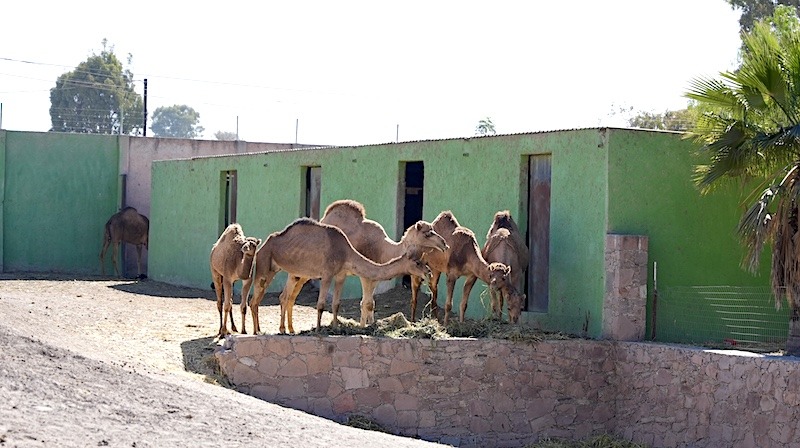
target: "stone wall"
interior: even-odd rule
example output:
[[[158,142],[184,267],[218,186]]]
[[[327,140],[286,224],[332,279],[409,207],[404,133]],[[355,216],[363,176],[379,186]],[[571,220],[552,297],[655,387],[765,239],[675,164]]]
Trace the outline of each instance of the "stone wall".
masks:
[[[602,338],[607,339],[630,341],[638,341],[644,339],[646,324],[647,277],[648,255],[648,237],[639,235],[627,235],[607,234],[606,239],[605,253],[606,281],[606,289],[603,304],[603,325]]]
[[[351,415],[364,415],[395,433],[458,446],[523,446],[548,436],[578,440],[600,433],[609,433],[656,447],[686,446],[701,447],[735,446],[748,447],[774,447],[800,444],[800,365],[795,358],[771,357],[732,351],[724,352],[644,343],[576,340],[529,343],[487,339],[405,340],[351,336],[345,337],[271,336],[230,336],[217,354],[223,372],[242,393],[339,421]]]

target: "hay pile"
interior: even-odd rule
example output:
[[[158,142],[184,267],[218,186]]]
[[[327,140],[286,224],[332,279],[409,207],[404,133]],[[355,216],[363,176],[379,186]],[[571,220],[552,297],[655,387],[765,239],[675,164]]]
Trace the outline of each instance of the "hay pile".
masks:
[[[399,312],[385,318],[377,320],[374,324],[366,327],[361,327],[358,321],[346,318],[339,319],[339,326],[335,328],[324,326],[318,330],[314,329],[304,331],[298,334],[304,335],[333,336],[361,335],[402,339],[420,338],[427,339],[470,338],[492,338],[535,343],[543,340],[566,339],[571,337],[560,333],[548,333],[518,325],[512,325],[495,319],[467,320],[462,323],[457,320],[450,322],[446,328],[435,319],[426,318],[414,323],[408,321],[403,313]]]
[[[627,441],[607,434],[602,434],[583,441],[576,442],[553,439],[545,439],[540,441],[535,444],[526,446],[525,448],[647,448],[647,445]]]

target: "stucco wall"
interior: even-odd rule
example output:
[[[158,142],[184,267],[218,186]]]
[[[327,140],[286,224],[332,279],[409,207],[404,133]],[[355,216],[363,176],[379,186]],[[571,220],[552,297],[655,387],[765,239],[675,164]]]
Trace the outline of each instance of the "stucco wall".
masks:
[[[120,141],[121,150],[119,173],[126,176],[125,205],[132,206],[146,216],[150,216],[152,190],[152,163],[156,160],[165,160],[234,154],[243,154],[285,150],[298,147],[307,147],[308,145],[273,143],[254,143],[241,141],[196,140],[190,139],[129,137],[121,136]],[[125,266],[134,273],[136,268],[136,254],[134,250],[125,252]],[[147,270],[149,254],[146,250],[143,259],[143,269]]]
[[[105,221],[117,210],[119,188],[117,170],[119,153],[116,136],[91,136],[72,134],[0,131],[4,136],[2,148],[2,182],[4,186],[2,200],[2,251],[4,271],[50,271],[80,273],[100,273],[98,255],[101,248]]]
[[[403,340],[361,337],[272,336],[230,336],[216,355],[222,370],[238,390],[262,399],[341,421],[352,415],[364,415],[396,433],[459,446],[523,446],[546,436],[579,440],[595,434],[608,433],[655,447],[782,447],[800,444],[800,391],[800,366],[796,358],[763,356],[742,352],[709,350],[641,343],[576,340],[539,342],[535,344],[497,340]]]

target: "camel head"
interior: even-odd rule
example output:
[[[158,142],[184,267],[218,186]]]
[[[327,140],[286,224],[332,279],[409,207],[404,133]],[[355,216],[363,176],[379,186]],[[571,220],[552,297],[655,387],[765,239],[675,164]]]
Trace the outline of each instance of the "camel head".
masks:
[[[258,247],[261,243],[261,239],[256,238],[252,237],[247,237],[244,243],[241,248],[241,250],[245,255],[250,257],[254,256]]]
[[[510,279],[511,267],[499,262],[494,262],[489,264],[489,287],[495,290],[507,288],[511,285]]]
[[[517,324],[520,317],[523,305],[526,299],[526,294],[521,294],[515,290],[510,292],[508,296],[508,308],[509,322],[513,324]]]
[[[424,252],[428,252],[432,250],[438,250],[443,252],[449,248],[445,240],[441,235],[434,231],[433,226],[428,222],[420,220],[416,223],[407,229],[401,241],[409,247],[413,247]]]
[[[424,259],[425,252],[413,248],[408,250],[407,250],[403,257],[410,261],[407,274],[423,277],[427,282],[430,278],[432,272],[427,264]]]

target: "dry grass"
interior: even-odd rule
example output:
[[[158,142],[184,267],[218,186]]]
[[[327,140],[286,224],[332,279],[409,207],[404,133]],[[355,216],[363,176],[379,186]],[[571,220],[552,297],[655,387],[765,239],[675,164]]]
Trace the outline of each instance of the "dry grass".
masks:
[[[362,429],[375,431],[387,433],[392,433],[377,423],[367,417],[358,415],[351,415],[345,424],[352,427]]]
[[[531,445],[528,445],[524,448],[647,448],[646,444],[639,444],[619,439],[607,434],[602,434],[583,441],[576,442],[553,439],[545,439]]]
[[[446,328],[435,319],[426,318],[416,322],[409,322],[402,313],[398,312],[388,317],[378,320],[372,325],[363,328],[357,321],[347,318],[340,318],[338,328],[327,326],[298,333],[304,335],[342,336],[353,335],[362,335],[403,339],[417,338],[432,339],[461,338],[485,338],[506,339],[516,341],[534,343],[544,340],[559,340],[570,339],[569,336],[559,333],[548,333],[522,326],[509,324],[495,319],[467,320],[463,323],[458,321],[450,322]]]

